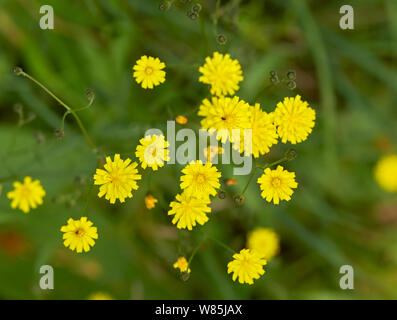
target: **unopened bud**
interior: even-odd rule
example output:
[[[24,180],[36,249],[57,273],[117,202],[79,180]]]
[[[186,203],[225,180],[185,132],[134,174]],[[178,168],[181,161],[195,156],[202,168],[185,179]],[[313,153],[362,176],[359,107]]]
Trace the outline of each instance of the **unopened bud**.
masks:
[[[187,14],[188,17],[192,20],[196,20],[198,17],[198,13],[192,11],[188,11]]]
[[[296,150],[292,148],[291,148],[287,150],[285,154],[286,159],[288,160],[292,160],[296,158],[297,154]]]
[[[61,129],[56,129],[54,133],[55,137],[59,139],[62,139],[64,136],[64,131]]]
[[[276,76],[276,72],[274,71],[270,71],[270,75],[271,77],[275,77]]]
[[[181,273],[181,278],[183,281],[187,281],[190,277],[190,273],[188,272],[185,272]]]
[[[179,115],[175,118],[175,121],[179,124],[183,125],[187,123],[188,121],[188,120],[185,116]]]
[[[162,1],[159,6],[159,9],[162,11],[167,11],[170,7],[171,5],[169,1]]]
[[[217,37],[217,42],[222,45],[223,45],[225,44],[227,40],[226,38],[223,34],[219,34]]]
[[[18,76],[23,74],[23,72],[22,68],[18,67],[16,67],[13,69],[13,73]]]
[[[287,72],[287,78],[290,80],[294,80],[296,79],[296,75],[295,71],[291,71]]]
[[[296,88],[296,84],[295,81],[289,81],[287,84],[288,88],[292,90]]]
[[[23,106],[20,104],[15,104],[13,107],[13,109],[16,113],[21,114],[23,113]]]
[[[220,190],[218,193],[218,194],[219,199],[223,199],[222,200],[226,198],[226,193],[224,191]]]
[[[91,101],[95,98],[95,94],[94,93],[91,89],[87,89],[85,92],[86,95],[88,100]]]
[[[226,186],[228,186],[237,185],[238,181],[234,178],[232,178],[225,181]]]
[[[238,195],[233,198],[235,199],[233,199],[235,204],[237,205],[241,205],[243,203],[244,199],[244,197],[239,195]]]
[[[270,77],[270,81],[273,83],[278,83],[279,81],[278,77],[276,76],[272,77],[274,76]]]
[[[192,7],[192,8],[191,10],[196,13],[199,13],[202,9],[202,8],[201,4],[197,3],[195,3]]]

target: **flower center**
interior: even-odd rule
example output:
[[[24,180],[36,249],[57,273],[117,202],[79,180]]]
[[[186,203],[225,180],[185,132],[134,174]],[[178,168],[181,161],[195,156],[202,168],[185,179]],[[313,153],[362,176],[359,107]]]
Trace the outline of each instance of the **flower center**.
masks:
[[[79,228],[75,230],[75,234],[76,236],[81,237],[85,234],[85,230],[81,228]]]
[[[118,174],[115,174],[110,176],[110,180],[112,183],[116,183],[116,184],[120,182],[120,178]]]
[[[23,186],[21,189],[21,195],[22,197],[26,197],[30,196],[31,192],[31,189],[27,186]]]
[[[200,173],[201,174],[197,174],[196,177],[196,182],[200,184],[204,183],[206,180],[204,175]]]
[[[145,73],[146,75],[150,75],[153,74],[153,70],[154,71],[152,67],[148,66],[145,68]]]
[[[277,178],[273,178],[271,184],[272,182],[272,186],[275,187],[279,187],[281,185],[281,181],[280,179],[276,177]]]

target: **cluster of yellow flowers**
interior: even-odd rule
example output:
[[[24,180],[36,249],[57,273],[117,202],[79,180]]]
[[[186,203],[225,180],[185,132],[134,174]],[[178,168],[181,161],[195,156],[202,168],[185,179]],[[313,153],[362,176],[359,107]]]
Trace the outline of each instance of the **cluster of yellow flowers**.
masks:
[[[251,106],[237,96],[227,97],[227,93],[232,96],[239,87],[238,83],[243,79],[240,63],[236,60],[232,60],[228,54],[224,55],[215,52],[212,58],[207,56],[206,63],[198,70],[203,74],[198,80],[211,86],[210,92],[216,95],[210,99],[204,99],[197,114],[205,118],[201,120],[201,129],[207,129],[210,133],[217,132],[217,139],[223,143],[229,139],[235,149],[247,156],[252,155],[257,158],[270,152],[270,147],[277,144],[279,137],[282,143],[288,142],[295,144],[306,140],[314,127],[315,111],[309,107],[307,102],[302,101],[299,95],[294,98],[285,97],[284,101],[278,103],[274,111],[270,113],[263,111],[258,103]],[[263,174],[257,181],[260,185],[262,197],[267,201],[278,205],[281,200],[290,200],[294,188],[298,188],[294,173],[286,171],[281,165],[274,170],[266,168]],[[252,138],[245,142],[243,138],[245,129],[251,130]],[[241,133],[237,136],[233,133],[233,129],[240,129]]]
[[[253,106],[233,94],[239,89],[239,83],[244,79],[240,63],[229,55],[215,52],[212,57],[206,57],[204,65],[199,68],[201,75],[199,81],[210,86],[211,99],[203,99],[197,114],[202,117],[201,127],[211,134],[216,133],[217,139],[224,143],[228,140],[232,143],[234,149],[247,156],[259,157],[268,153],[271,147],[279,142],[295,144],[306,140],[314,127],[315,111],[299,96],[286,98],[278,103],[274,111],[270,113],[263,111],[257,102]],[[99,186],[98,198],[103,197],[113,205],[118,199],[122,204],[128,198],[133,198],[133,192],[139,188],[137,181],[142,179],[138,166],[143,170],[149,169],[156,171],[169,161],[169,144],[162,135],[147,135],[140,140],[135,152],[137,160],[133,162],[130,158],[121,159],[120,154],[106,157],[103,167],[97,168],[93,178],[94,184]],[[221,172],[211,163],[215,155],[224,153],[224,148],[216,146],[210,146],[203,151],[208,161],[204,163],[199,160],[193,161],[184,167],[180,179],[181,191],[170,204],[168,215],[172,216],[172,222],[177,228],[192,230],[197,224],[202,225],[209,220],[211,197],[217,195],[220,184]],[[251,284],[265,272],[263,266],[279,251],[279,238],[271,229],[258,228],[249,234],[246,248],[233,255],[234,260],[227,265],[227,273],[233,273],[232,279],[243,283]],[[294,188],[298,188],[294,172],[289,172],[279,165],[276,169],[266,168],[257,181],[262,191],[261,195],[267,201],[278,205],[281,200],[290,200]],[[77,220],[70,218],[65,226],[61,227],[65,247],[78,253],[88,252],[98,238],[97,228],[85,216]],[[14,182],[14,190],[6,194],[12,200],[11,207],[20,209],[25,212],[42,204],[45,193],[39,181],[26,177],[23,183]],[[167,66],[157,58],[142,56],[133,68],[133,78],[145,89],[152,89],[165,81],[166,73],[163,69]],[[189,263],[185,257],[179,257],[173,266],[183,272],[190,273]],[[149,193],[145,198],[145,205],[149,210],[154,208],[158,200]],[[189,120],[180,114],[175,120],[181,124],[186,124]],[[248,143],[244,139],[245,129],[251,130],[252,136]],[[240,130],[238,136],[234,133],[236,129]]]

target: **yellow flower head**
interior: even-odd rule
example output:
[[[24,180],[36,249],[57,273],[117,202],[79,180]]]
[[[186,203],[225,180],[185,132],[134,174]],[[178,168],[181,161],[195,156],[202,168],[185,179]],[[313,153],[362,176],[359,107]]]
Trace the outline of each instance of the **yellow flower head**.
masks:
[[[164,162],[169,160],[169,152],[168,148],[169,144],[165,139],[163,135],[152,135],[154,136],[148,135],[138,141],[141,143],[136,148],[136,152],[135,154],[139,159],[142,168],[145,169],[148,167],[152,168],[155,171],[157,171],[159,167],[164,167]]]
[[[249,233],[247,241],[247,247],[253,251],[255,251],[262,257],[268,261],[274,257],[279,251],[279,238],[277,234],[272,229],[268,228],[258,227]]]
[[[385,190],[389,192],[397,192],[397,154],[393,154],[391,155],[387,155],[382,157],[378,162],[375,167],[374,173],[377,183]]]
[[[94,239],[98,239],[97,228],[92,226],[93,224],[92,222],[87,220],[87,217],[81,217],[80,220],[74,220],[71,218],[67,221],[67,225],[61,227],[61,232],[63,232],[64,246],[70,248],[73,252],[74,250],[78,253],[86,252],[90,251],[90,247],[95,245]]]
[[[113,300],[111,296],[108,294],[104,292],[96,292],[92,294],[88,297],[88,300]]]
[[[219,178],[221,177],[221,173],[209,162],[203,164],[199,159],[195,162],[193,161],[182,170],[183,175],[181,178],[181,189],[185,189],[185,192],[190,196],[194,196],[198,198],[209,198],[210,195],[214,196],[217,192],[216,189],[220,187]]]
[[[207,162],[212,162],[216,155],[219,155],[224,153],[224,151],[223,147],[211,145],[203,149],[204,156],[207,160]]]
[[[295,180],[295,172],[289,172],[279,165],[274,171],[267,167],[261,177],[259,177],[257,181],[260,185],[260,189],[262,190],[261,196],[269,202],[273,201],[274,204],[279,204],[280,200],[285,200],[289,201],[293,192],[292,188],[297,188],[298,184]]]
[[[141,175],[137,174],[139,172],[136,168],[138,164],[135,162],[131,164],[131,159],[121,160],[119,154],[115,154],[113,162],[110,157],[106,157],[106,164],[104,165],[104,169],[97,169],[94,178],[94,185],[100,185],[98,196],[100,198],[105,195],[105,199],[109,200],[113,205],[118,198],[120,202],[125,202],[125,198],[132,198],[131,190],[137,190],[138,188],[136,181],[141,179]]]
[[[153,89],[153,87],[158,85],[164,82],[166,73],[161,69],[164,69],[166,65],[162,62],[158,58],[148,57],[144,55],[137,61],[133,68],[134,72],[133,75],[136,80],[138,84],[141,83],[142,88],[146,89],[148,88]]]
[[[180,272],[185,272],[190,273],[192,269],[188,268],[188,262],[184,256],[182,256],[177,259],[177,260],[173,265],[174,268],[180,270]]]
[[[34,209],[39,205],[43,204],[43,198],[46,194],[45,190],[42,187],[39,180],[32,181],[31,177],[27,176],[24,179],[23,183],[17,181],[13,183],[14,190],[7,193],[7,198],[12,199],[11,206],[12,209],[18,208],[25,213],[29,212],[31,208]]]
[[[156,203],[159,201],[151,194],[147,194],[145,198],[145,202],[146,208],[150,210],[154,208]]]
[[[253,279],[259,279],[261,275],[265,273],[263,266],[267,264],[267,261],[261,257],[258,253],[249,249],[242,249],[240,252],[233,255],[234,260],[228,263],[227,267],[228,269],[228,273],[233,273],[232,278],[234,282],[238,278],[239,283],[243,284],[244,283],[253,284]]]
[[[199,116],[206,117],[201,122],[202,129],[207,129],[211,135],[216,129],[217,133],[217,139],[225,143],[229,137],[232,143],[235,133],[231,130],[236,129],[250,129],[250,108],[249,104],[240,99],[236,96],[232,98],[228,97],[212,97],[212,101],[204,99],[198,113]],[[240,134],[240,131],[236,132]]]
[[[203,75],[199,79],[200,82],[211,85],[210,93],[218,96],[227,95],[233,95],[239,88],[239,82],[243,80],[242,72],[240,64],[237,60],[232,60],[229,54],[224,55],[214,51],[213,57],[207,57],[205,60],[205,64],[199,68],[199,72]]]
[[[285,97],[283,102],[279,102],[274,112],[274,122],[278,127],[277,132],[283,143],[290,142],[294,144],[304,141],[311,132],[315,124],[314,122],[315,118],[315,110],[309,107],[307,101],[302,101],[300,96],[298,95],[294,98]]]
[[[256,158],[269,152],[271,146],[277,143],[278,136],[276,127],[273,122],[273,117],[265,112],[261,109],[259,104],[255,104],[255,106],[250,106],[250,118],[251,139],[247,139],[247,143],[244,139],[244,131],[241,131],[240,138],[240,142],[238,145],[237,137],[235,138],[236,142],[234,148],[238,150],[238,146],[240,146],[240,153],[244,151],[246,156],[250,156],[252,154]]]
[[[185,191],[181,194],[176,195],[176,201],[171,202],[170,205],[171,209],[169,210],[168,215],[175,215],[173,218],[172,223],[176,225],[178,229],[185,229],[192,230],[192,227],[196,226],[196,222],[203,226],[208,220],[207,213],[211,212],[211,208],[207,206],[210,202],[209,198],[198,198],[194,196],[188,195]]]
[[[185,116],[181,115],[178,115],[175,119],[175,120],[178,124],[185,125],[188,121],[188,120]]]

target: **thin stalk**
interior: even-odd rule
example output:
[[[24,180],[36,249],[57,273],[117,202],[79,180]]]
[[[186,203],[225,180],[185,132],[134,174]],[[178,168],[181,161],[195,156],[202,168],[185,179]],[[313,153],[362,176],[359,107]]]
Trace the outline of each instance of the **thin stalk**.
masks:
[[[40,87],[48,94],[66,109],[67,111],[66,116],[68,113],[72,114],[76,121],[79,127],[86,139],[91,149],[96,153],[97,153],[97,149],[93,141],[90,137],[82,122],[76,112],[59,98],[45,86],[33,77],[21,70],[20,69],[19,74],[27,78],[33,82]]]
[[[255,166],[251,173],[251,174],[248,180],[246,185],[245,186],[241,194],[242,197],[245,193],[255,174],[257,167]]]

